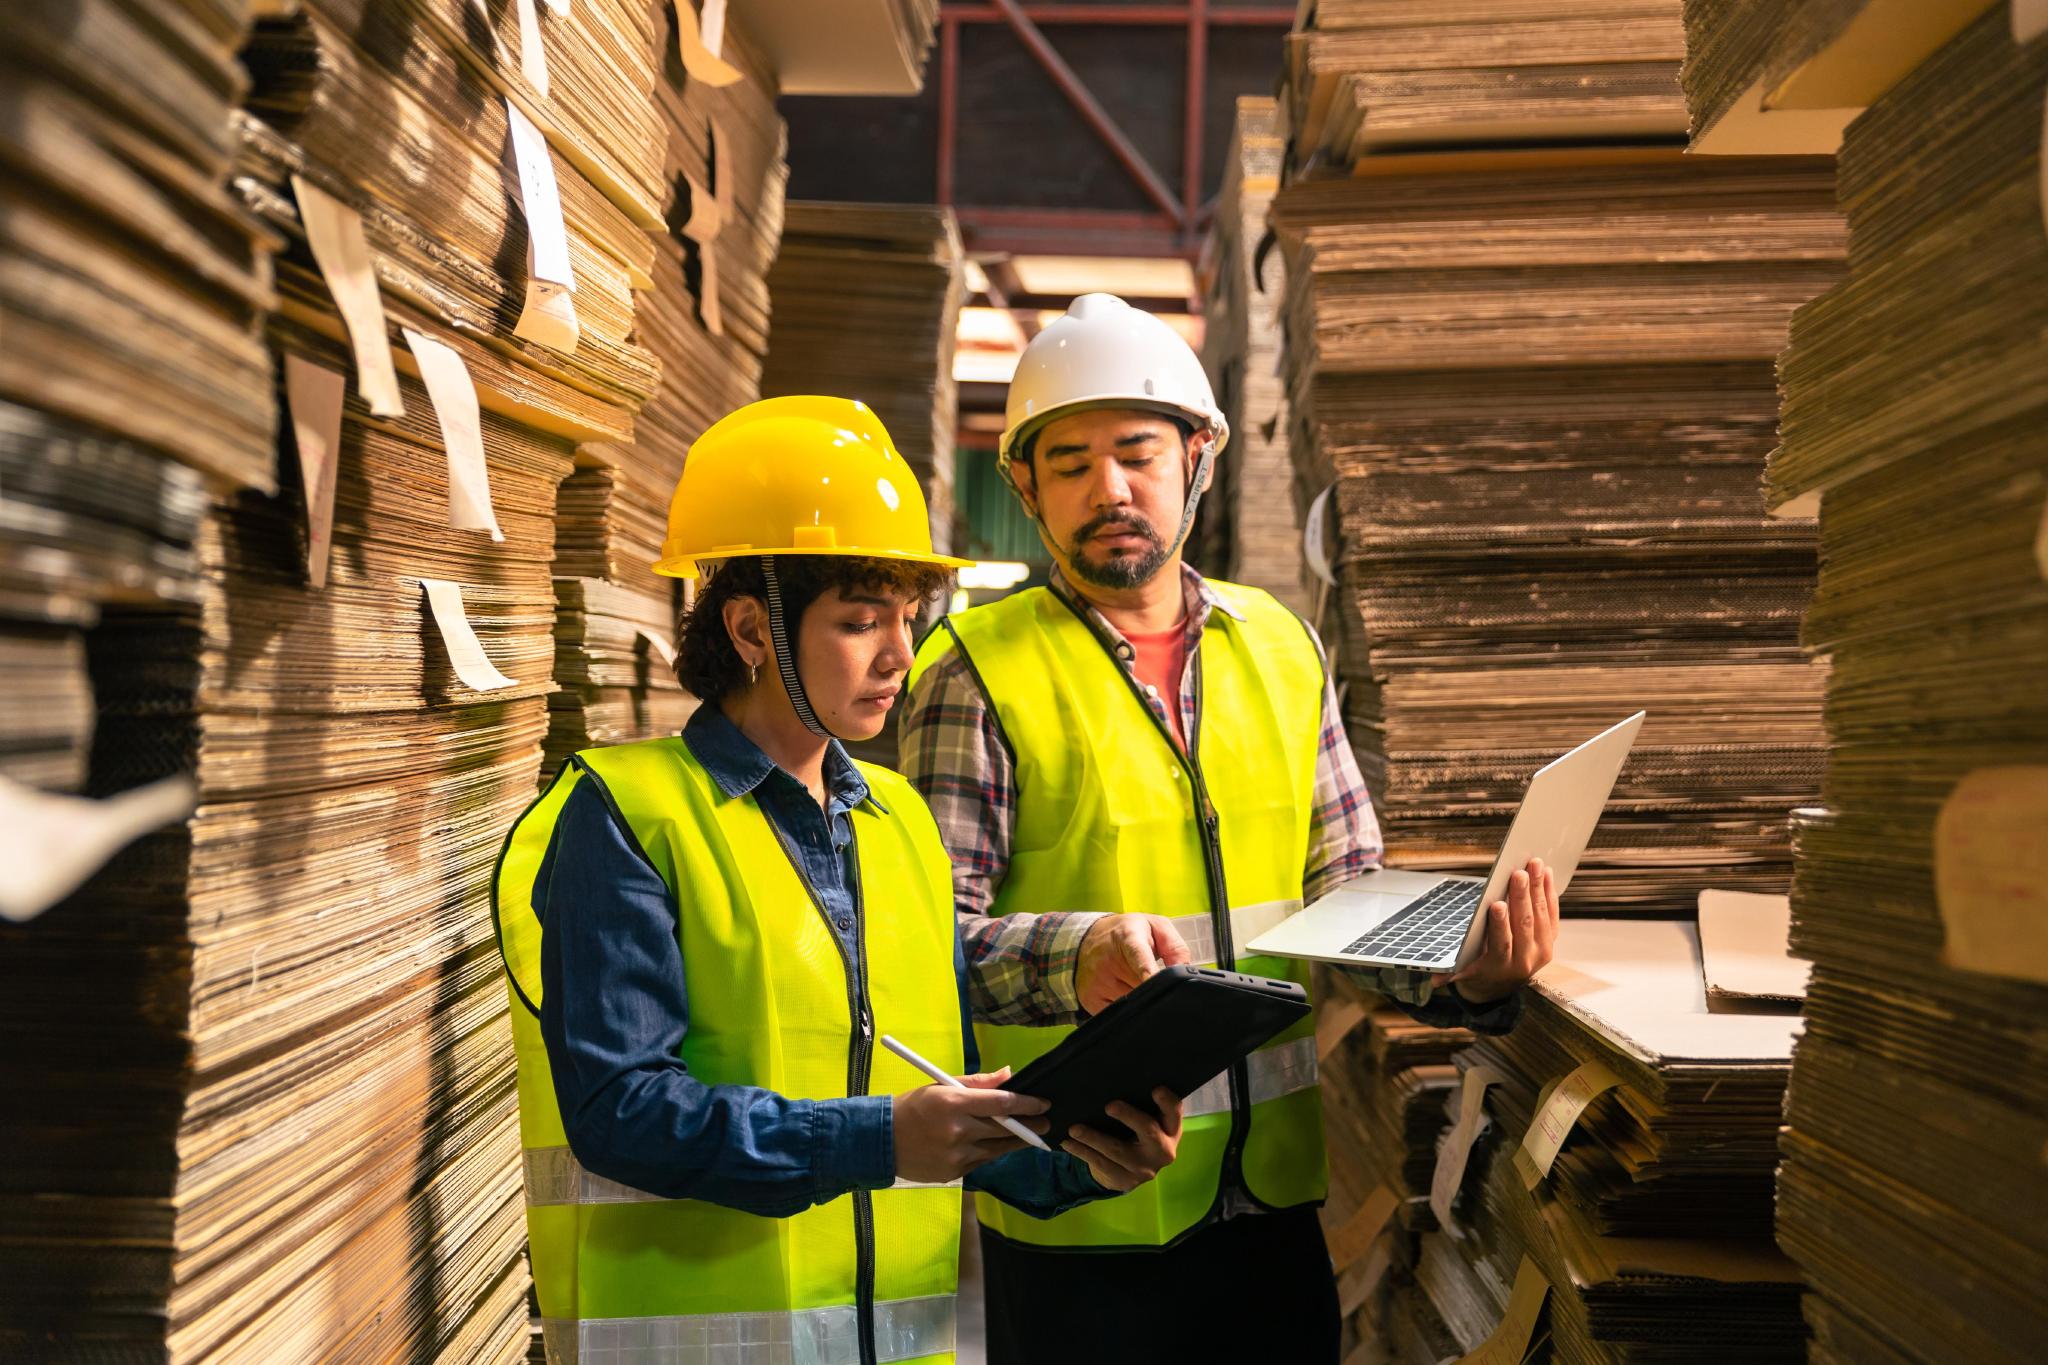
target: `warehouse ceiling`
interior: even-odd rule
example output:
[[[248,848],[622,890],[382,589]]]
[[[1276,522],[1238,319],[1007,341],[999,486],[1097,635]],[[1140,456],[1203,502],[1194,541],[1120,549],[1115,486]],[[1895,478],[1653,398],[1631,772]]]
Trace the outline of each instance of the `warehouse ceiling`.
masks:
[[[937,44],[920,94],[897,98],[782,100],[790,130],[791,194],[797,198],[943,204],[955,208],[969,253],[986,261],[1016,261],[1015,278],[992,274],[991,280],[1016,308],[1072,296],[1076,256],[1195,260],[1214,210],[1237,97],[1271,93],[1283,37],[1294,18],[1295,0],[1254,0],[1226,5],[1193,0],[1158,3],[1029,3],[1024,0],[952,0],[942,6]],[[1164,278],[1158,294],[1142,281],[1123,290],[1184,310],[1191,281]]]

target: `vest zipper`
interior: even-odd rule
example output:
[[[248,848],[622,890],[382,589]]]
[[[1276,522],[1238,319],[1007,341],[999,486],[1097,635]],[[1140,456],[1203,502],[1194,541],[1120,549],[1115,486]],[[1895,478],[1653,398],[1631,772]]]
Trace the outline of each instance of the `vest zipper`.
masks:
[[[1189,778],[1207,878],[1219,968],[1234,971],[1235,958],[1220,837],[1220,819],[1209,793],[1198,759],[1204,692],[1201,656],[1198,649],[1191,660],[1195,670],[1195,710],[1185,752],[1175,741],[1169,725],[1155,712],[1135,680],[1079,608],[1059,592],[1052,592],[1075,616],[1110,657],[1113,666]],[[1242,1187],[1242,1157],[1250,1123],[1248,1064],[1240,1060],[1227,1071],[1232,1119],[1213,1214],[1230,1190]],[[1179,706],[1178,689],[1169,704]]]
[[[846,982],[851,1027],[846,1090],[849,1097],[865,1096],[871,1081],[874,1034],[874,1021],[867,988],[864,891],[859,869],[858,838],[849,815],[855,942],[851,955],[834,927],[831,916],[805,874],[800,861],[772,820],[766,821],[818,913],[841,958]],[[851,1192],[856,1248],[856,1301],[860,1365],[879,1365],[875,1323],[876,1240],[871,1191],[858,1190]]]
[[[855,1034],[849,1062],[849,1093],[865,1096],[871,1082],[875,1027],[869,995],[865,943],[864,883],[860,871],[857,834],[849,812],[849,839],[855,924],[855,988],[850,1002],[855,1006]],[[868,1190],[853,1191],[856,1250],[856,1300],[861,1365],[879,1365],[875,1318],[876,1242],[872,1197]]]

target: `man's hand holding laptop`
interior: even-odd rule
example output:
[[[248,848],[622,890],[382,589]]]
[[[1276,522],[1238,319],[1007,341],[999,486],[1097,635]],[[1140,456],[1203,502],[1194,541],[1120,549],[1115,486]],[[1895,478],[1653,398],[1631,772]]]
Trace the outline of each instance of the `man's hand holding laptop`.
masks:
[[[1555,873],[1538,858],[1532,858],[1524,869],[1515,871],[1509,879],[1507,899],[1488,906],[1483,950],[1471,962],[1457,972],[1432,974],[1432,984],[1440,988],[1447,984],[1470,1004],[1485,1005],[1505,997],[1529,980],[1551,961],[1559,924],[1559,899],[1555,887]]]

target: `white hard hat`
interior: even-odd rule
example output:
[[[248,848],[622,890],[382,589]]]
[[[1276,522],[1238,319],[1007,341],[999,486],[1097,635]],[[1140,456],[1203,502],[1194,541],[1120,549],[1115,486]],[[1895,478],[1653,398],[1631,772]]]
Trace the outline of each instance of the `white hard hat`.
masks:
[[[1220,452],[1230,434],[1201,363],[1182,337],[1163,321],[1108,293],[1089,293],[1075,299],[1065,314],[1042,329],[1025,349],[1009,387],[999,459],[1005,464],[1020,453],[1021,443],[1055,416],[1088,409],[1133,408],[1178,417],[1214,434],[1210,453]]]

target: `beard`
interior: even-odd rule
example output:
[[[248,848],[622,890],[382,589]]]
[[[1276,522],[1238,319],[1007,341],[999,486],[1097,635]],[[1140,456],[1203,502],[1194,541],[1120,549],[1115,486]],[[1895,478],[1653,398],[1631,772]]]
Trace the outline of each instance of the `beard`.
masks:
[[[1068,548],[1068,556],[1074,575],[1093,586],[1109,589],[1128,589],[1144,584],[1157,574],[1169,555],[1162,539],[1149,523],[1134,514],[1100,516],[1088,522],[1076,532]],[[1114,550],[1106,561],[1092,561],[1087,556],[1088,543],[1093,537],[1110,530],[1137,535],[1146,541],[1146,547],[1140,551]]]

